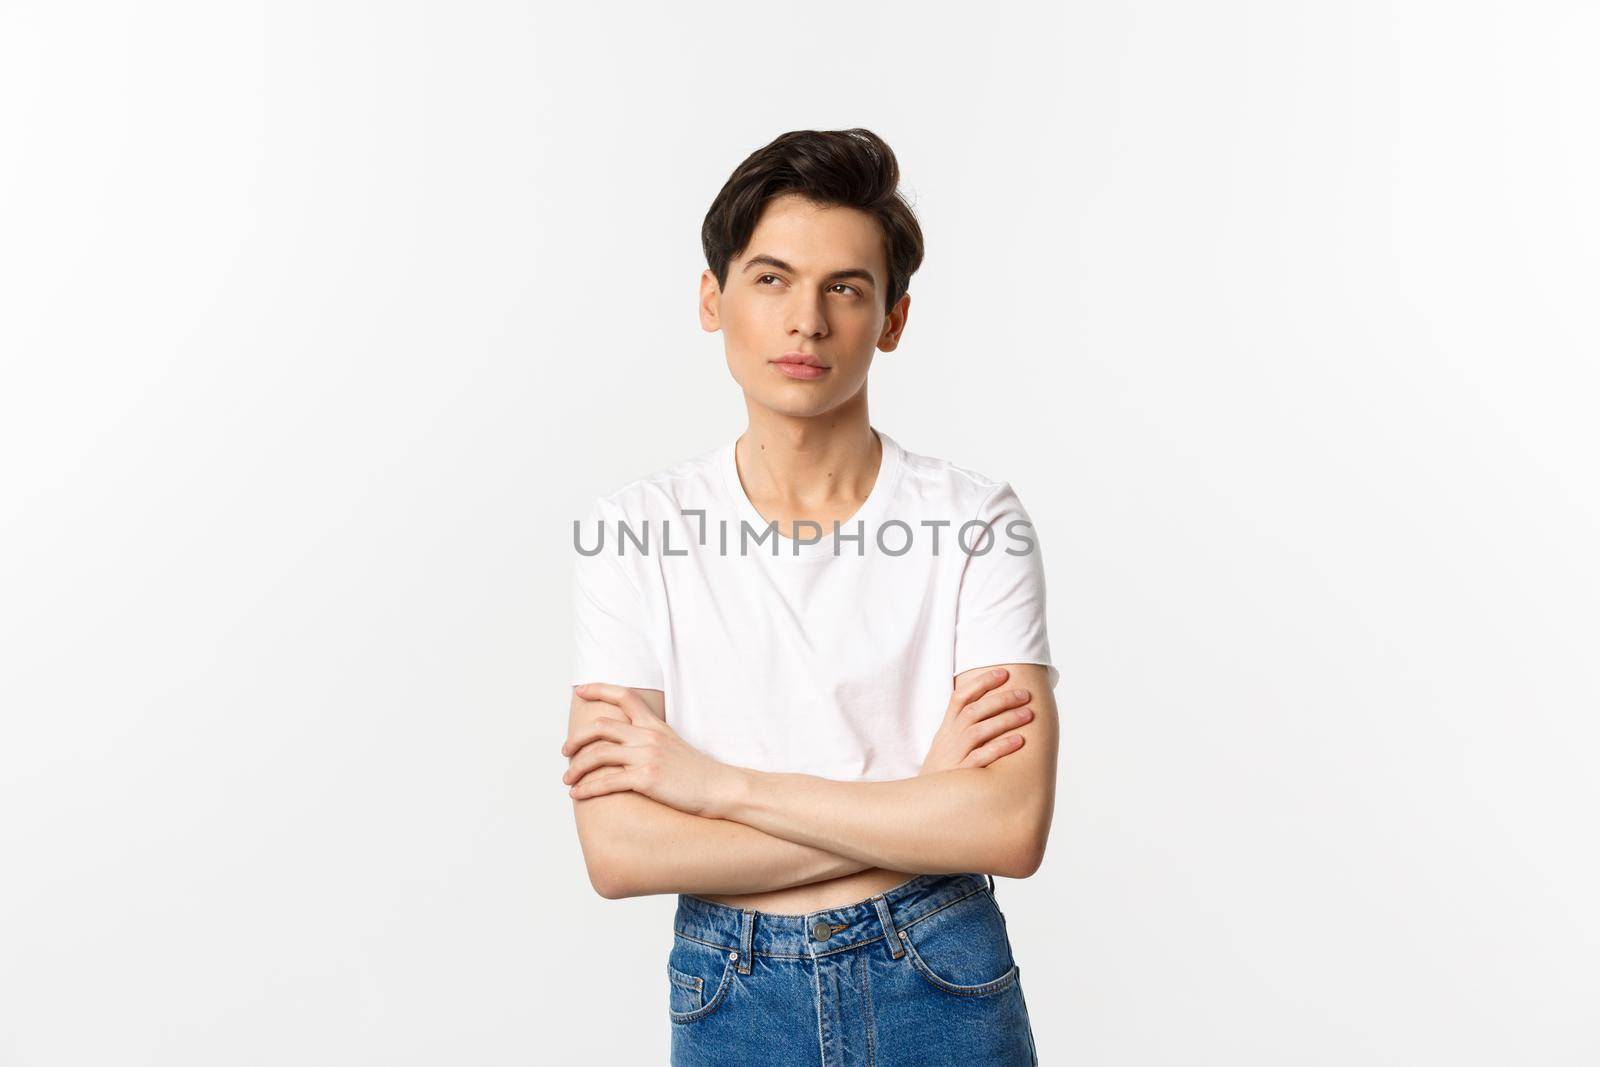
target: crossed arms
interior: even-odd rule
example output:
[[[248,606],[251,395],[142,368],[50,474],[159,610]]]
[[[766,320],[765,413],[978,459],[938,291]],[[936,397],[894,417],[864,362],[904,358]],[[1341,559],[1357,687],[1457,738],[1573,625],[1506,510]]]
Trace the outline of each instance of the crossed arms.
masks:
[[[932,753],[918,777],[882,782],[845,782],[807,775],[764,772],[718,765],[716,802],[697,815],[627,789],[572,801],[588,875],[598,894],[610,898],[667,893],[733,894],[771,891],[833,878],[875,867],[923,873],[980,872],[1015,878],[1029,877],[1041,863],[1052,815],[1059,739],[1058,713],[1045,666],[1007,663],[1007,685],[1029,689],[1032,720],[1006,731],[1024,739],[1020,749],[997,748],[986,765],[938,767]],[[568,739],[583,737],[597,720],[622,718],[618,705],[573,694]],[[661,690],[632,690],[659,721],[666,718]],[[956,677],[952,688],[958,694],[991,668],[976,668]],[[934,749],[956,740],[942,728]]]

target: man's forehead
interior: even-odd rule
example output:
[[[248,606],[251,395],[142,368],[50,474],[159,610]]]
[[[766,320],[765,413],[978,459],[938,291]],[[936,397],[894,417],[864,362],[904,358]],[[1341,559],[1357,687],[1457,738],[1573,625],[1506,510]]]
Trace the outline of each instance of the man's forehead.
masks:
[[[742,267],[761,255],[779,260],[793,271],[824,274],[857,267],[882,272],[884,252],[882,231],[876,219],[858,209],[840,205],[821,205],[791,195],[774,198],[763,213],[740,260]]]

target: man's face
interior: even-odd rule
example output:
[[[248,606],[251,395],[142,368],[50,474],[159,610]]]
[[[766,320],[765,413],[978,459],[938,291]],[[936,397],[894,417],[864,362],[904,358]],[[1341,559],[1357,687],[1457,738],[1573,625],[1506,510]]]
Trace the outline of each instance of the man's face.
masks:
[[[795,416],[821,416],[862,392],[875,349],[891,350],[896,346],[909,308],[909,295],[903,295],[887,317],[882,306],[888,277],[882,230],[873,216],[849,207],[823,207],[792,194],[770,200],[747,245],[730,263],[726,287],[720,291],[710,269],[702,274],[700,305],[702,327],[724,332],[727,366],[749,399],[779,413]],[[790,352],[815,357],[821,370],[781,362]]]

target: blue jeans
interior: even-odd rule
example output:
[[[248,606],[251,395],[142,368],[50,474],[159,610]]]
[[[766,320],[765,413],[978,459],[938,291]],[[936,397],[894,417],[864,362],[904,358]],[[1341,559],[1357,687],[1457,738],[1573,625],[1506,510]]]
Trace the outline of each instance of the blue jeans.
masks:
[[[678,896],[673,944],[667,966],[672,1067],[748,1067],[751,1063],[816,1067],[1034,1067],[1038,1062],[1019,974],[990,876],[967,873],[919,875],[855,904],[798,915],[732,908],[682,893]]]

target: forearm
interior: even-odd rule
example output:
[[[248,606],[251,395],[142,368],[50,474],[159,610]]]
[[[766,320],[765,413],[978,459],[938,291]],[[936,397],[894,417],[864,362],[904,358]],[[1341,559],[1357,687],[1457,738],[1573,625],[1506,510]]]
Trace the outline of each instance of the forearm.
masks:
[[[994,774],[987,767],[950,769],[895,781],[850,782],[799,774],[761,772],[741,768],[716,816],[788,841],[885,868],[930,873],[981,872],[1025,878],[1032,865],[1027,851],[1037,835],[1035,806],[1016,794],[1016,779]]]
[[[588,823],[584,837],[586,854],[592,846],[598,855],[591,866],[594,883],[607,898],[677,893],[724,894],[766,892],[843,876],[867,869],[874,864],[836,854],[825,849],[779,838],[745,824],[687,814],[632,791],[575,801],[581,829]]]

